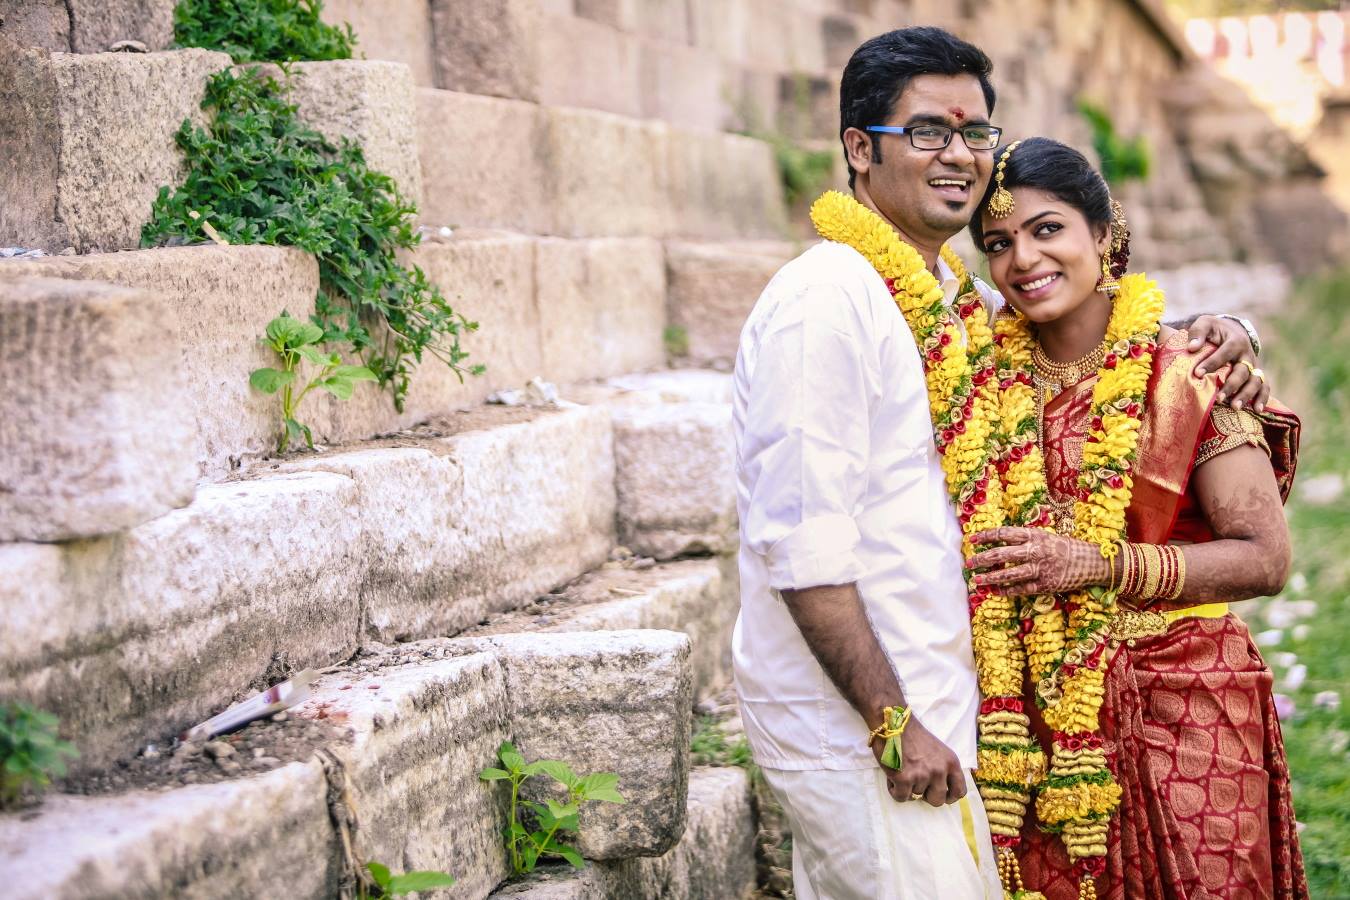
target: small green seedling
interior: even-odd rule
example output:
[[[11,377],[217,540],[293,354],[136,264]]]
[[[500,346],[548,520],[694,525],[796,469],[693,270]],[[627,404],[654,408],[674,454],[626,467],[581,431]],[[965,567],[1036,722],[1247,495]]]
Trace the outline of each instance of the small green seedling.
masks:
[[[583,859],[575,847],[563,841],[559,833],[578,833],[580,805],[588,801],[619,803],[627,802],[617,791],[618,775],[607,773],[579,776],[564,762],[544,759],[529,764],[509,741],[499,747],[498,756],[504,768],[485,768],[479,775],[484,781],[507,781],[511,784],[510,815],[504,834],[511,861],[513,874],[517,876],[532,872],[541,857],[563,858],[577,869],[584,867]],[[537,775],[547,775],[567,790],[565,803],[548,797],[542,804],[521,798],[521,786],[527,779]],[[533,818],[534,830],[528,829],[522,821],[521,812],[526,810]]]
[[[292,442],[303,436],[308,447],[312,449],[314,445],[311,429],[297,419],[298,407],[311,390],[317,387],[342,400],[350,399],[357,381],[376,381],[376,376],[367,367],[344,365],[338,353],[324,353],[317,346],[325,334],[319,326],[296,319],[283,312],[268,324],[263,342],[277,354],[283,364],[281,369],[267,367],[254,370],[250,376],[250,383],[256,390],[269,394],[282,393],[282,423],[277,450],[284,453]],[[299,367],[302,360],[318,368],[318,372],[297,394],[296,390]]]
[[[28,796],[39,792],[50,784],[52,779],[66,773],[65,760],[78,754],[73,746],[59,738],[57,732],[58,721],[55,716],[22,703],[0,704],[0,810],[16,807]]]
[[[383,897],[403,896],[412,893],[447,888],[455,884],[455,878],[446,873],[438,871],[415,871],[394,876],[387,867],[378,862],[369,862],[366,867],[381,892],[375,895],[368,895],[362,889],[360,900],[367,900],[368,896]]]

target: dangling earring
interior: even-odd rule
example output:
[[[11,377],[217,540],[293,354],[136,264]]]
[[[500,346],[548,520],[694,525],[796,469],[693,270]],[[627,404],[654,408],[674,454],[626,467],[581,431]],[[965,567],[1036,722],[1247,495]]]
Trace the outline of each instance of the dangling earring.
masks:
[[[1120,288],[1120,281],[1112,274],[1111,267],[1112,251],[1110,245],[1103,253],[1101,261],[1101,275],[1095,289],[1105,295],[1112,300]]]
[[[1120,281],[1112,274],[1112,263],[1118,256],[1128,261],[1129,231],[1121,204],[1113,198],[1110,203],[1112,212],[1111,239],[1102,255],[1101,266],[1101,275],[1095,289],[1112,300],[1120,289]],[[1122,271],[1126,263],[1122,262]]]

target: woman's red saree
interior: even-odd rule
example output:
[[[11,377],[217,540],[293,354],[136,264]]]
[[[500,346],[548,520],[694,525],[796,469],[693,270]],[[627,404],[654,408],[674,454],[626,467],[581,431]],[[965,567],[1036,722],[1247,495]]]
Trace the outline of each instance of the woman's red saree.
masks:
[[[1171,623],[1166,632],[1120,644],[1110,663],[1101,720],[1111,766],[1125,794],[1110,831],[1106,873],[1097,880],[1102,900],[1251,900],[1305,898],[1308,894],[1292,811],[1288,770],[1272,695],[1272,678],[1241,620],[1219,608],[1201,607]],[[1211,413],[1218,385],[1191,375],[1196,360],[1185,351],[1186,335],[1179,331],[1166,340],[1156,355],[1136,465],[1134,494],[1127,514],[1129,539],[1138,543],[1199,542],[1213,538],[1187,489],[1196,462],[1235,438],[1217,429]],[[1046,404],[1044,442],[1048,482],[1056,497],[1066,497],[1076,481],[1095,375]],[[1040,832],[1030,820],[1024,828],[1021,868],[1027,888],[1043,892],[1051,900],[1077,900],[1078,882],[1058,837]],[[1299,425],[1293,414],[1272,404],[1262,420],[1282,494],[1286,496],[1293,478]],[[1027,691],[1029,710],[1043,747],[1051,737]]]

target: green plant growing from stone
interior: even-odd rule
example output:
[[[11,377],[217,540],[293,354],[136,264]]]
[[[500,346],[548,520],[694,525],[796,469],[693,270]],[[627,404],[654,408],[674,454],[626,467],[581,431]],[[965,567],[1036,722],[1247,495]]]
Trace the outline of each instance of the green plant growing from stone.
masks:
[[[730,742],[717,717],[705,714],[699,716],[694,722],[690,746],[691,759],[695,765],[734,766],[744,768],[752,780],[756,780],[762,776],[753,760],[748,742],[743,734]]]
[[[278,452],[285,452],[291,444],[303,437],[309,449],[314,447],[311,429],[297,419],[299,405],[313,389],[318,388],[341,400],[350,399],[357,383],[376,380],[376,376],[365,366],[344,365],[339,354],[322,352],[317,346],[323,337],[323,330],[313,323],[304,322],[284,313],[268,323],[265,338],[261,341],[276,353],[281,363],[281,368],[263,367],[250,373],[250,386],[266,394],[281,393],[282,421],[279,435]],[[298,381],[302,361],[317,367],[317,373],[301,388]]]
[[[509,820],[504,834],[514,876],[530,873],[542,857],[562,858],[578,869],[584,866],[583,859],[575,847],[563,841],[561,833],[576,833],[579,829],[580,806],[587,801],[626,803],[617,790],[618,776],[610,773],[598,773],[584,776],[576,775],[564,761],[542,760],[528,763],[510,742],[503,742],[497,754],[503,768],[487,767],[478,774],[484,781],[508,781],[511,789]],[[566,790],[566,799],[563,803],[549,797],[542,803],[523,799],[521,789],[525,781],[540,774],[550,777]],[[534,825],[533,831],[526,827],[524,813],[529,813]]]
[[[236,62],[350,59],[356,39],[349,24],[336,28],[321,21],[322,0],[179,0],[174,12],[175,44],[179,47],[199,47],[228,53]]]
[[[428,355],[442,362],[459,375],[481,372],[482,366],[465,367],[460,335],[478,327],[455,311],[419,267],[401,265],[395,253],[416,247],[421,241],[413,222],[416,208],[399,193],[392,179],[369,168],[360,147],[347,139],[336,145],[300,122],[282,84],[253,68],[240,73],[224,70],[209,79],[203,106],[215,114],[205,129],[185,122],[175,137],[185,156],[188,174],[181,188],[161,188],[141,237],[145,247],[218,238],[232,244],[274,244],[295,246],[313,254],[319,263],[320,285],[313,322],[323,329],[322,343],[356,356],[392,396],[395,407],[402,412],[413,371]]]
[[[0,809],[15,808],[29,795],[40,791],[50,785],[52,779],[65,773],[65,760],[78,755],[73,746],[57,737],[58,720],[55,716],[22,703],[0,704]]]
[[[363,883],[358,881],[358,900],[371,900],[369,898],[401,896],[417,892],[429,891],[453,886],[456,880],[452,875],[438,871],[417,871],[396,875],[392,874],[387,866],[373,861],[366,864],[366,868],[377,887],[379,892],[373,894],[366,891]]]
[[[1118,135],[1111,117],[1105,109],[1087,101],[1080,101],[1077,108],[1092,130],[1094,149],[1100,161],[1102,175],[1109,185],[1117,186],[1131,180],[1141,180],[1147,178],[1150,170],[1150,159],[1147,145],[1142,135],[1128,140]]]

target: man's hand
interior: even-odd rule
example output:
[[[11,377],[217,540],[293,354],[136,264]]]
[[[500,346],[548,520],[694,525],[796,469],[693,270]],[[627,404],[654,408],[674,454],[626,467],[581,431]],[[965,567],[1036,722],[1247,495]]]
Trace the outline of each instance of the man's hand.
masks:
[[[881,723],[885,708],[907,706],[901,686],[888,657],[872,627],[855,584],[781,590],[786,606],[812,653],[845,699],[857,710],[869,730]],[[935,807],[955,801],[966,794],[966,781],[955,754],[912,717],[901,736],[902,768],[898,771],[882,765],[892,798],[906,803],[918,795]],[[879,762],[886,742],[873,740],[870,748]]]
[[[1209,347],[1209,352],[1202,355],[1194,371],[1198,377],[1231,366],[1218,395],[1218,401],[1239,409],[1249,406],[1258,412],[1263,411],[1271,393],[1265,377],[1258,377],[1253,373],[1260,370],[1247,332],[1237,323],[1231,320],[1205,315],[1197,318],[1188,328],[1190,339],[1188,349],[1194,352]]]
[[[902,767],[899,771],[881,766],[886,778],[888,790],[895,801],[904,802],[921,799],[936,807],[955,802],[967,794],[967,786],[964,773],[954,752],[929,732],[916,719],[911,719],[901,738]],[[886,741],[873,740],[872,749],[879,761]]]

